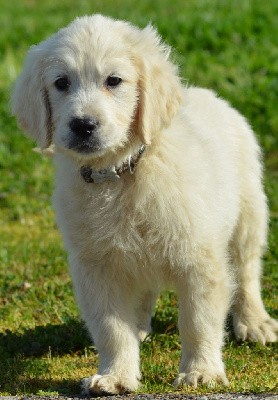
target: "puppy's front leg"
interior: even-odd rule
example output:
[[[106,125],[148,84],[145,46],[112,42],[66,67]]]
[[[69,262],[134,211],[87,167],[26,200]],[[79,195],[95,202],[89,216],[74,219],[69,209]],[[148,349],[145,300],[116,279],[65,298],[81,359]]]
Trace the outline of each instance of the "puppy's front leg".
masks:
[[[140,377],[139,360],[139,347],[138,330],[135,318],[135,305],[136,301],[132,287],[132,283],[120,278],[120,274],[116,275],[107,267],[96,268],[94,267],[85,267],[79,268],[73,268],[73,278],[77,296],[83,317],[99,353],[99,365],[98,374],[83,379],[82,384],[83,393],[87,395],[96,395],[119,394],[136,390],[139,384]]]
[[[195,386],[199,383],[212,384],[217,381],[227,384],[227,380],[221,352],[224,334],[224,325],[230,301],[230,284],[224,257],[221,263],[215,259],[209,259],[201,260],[199,265],[188,266],[183,278],[179,277],[177,285],[180,306],[179,311],[179,327],[182,344],[182,356],[180,364],[180,372],[174,383],[177,387],[183,383]]]

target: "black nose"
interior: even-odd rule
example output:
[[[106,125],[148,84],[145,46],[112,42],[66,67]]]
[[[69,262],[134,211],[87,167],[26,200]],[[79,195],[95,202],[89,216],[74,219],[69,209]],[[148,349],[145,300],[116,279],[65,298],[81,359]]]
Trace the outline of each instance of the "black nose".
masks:
[[[79,136],[86,137],[90,136],[97,128],[99,124],[99,123],[96,119],[92,118],[74,118],[70,121],[69,126],[70,128],[75,134]]]

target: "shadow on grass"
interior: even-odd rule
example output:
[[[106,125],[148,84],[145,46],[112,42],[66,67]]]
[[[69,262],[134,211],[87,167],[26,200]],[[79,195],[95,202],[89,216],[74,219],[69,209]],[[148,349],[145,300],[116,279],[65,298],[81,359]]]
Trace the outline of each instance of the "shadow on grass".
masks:
[[[90,347],[92,343],[84,326],[80,321],[72,319],[65,324],[40,326],[27,330],[20,334],[16,332],[7,331],[0,334],[0,392],[7,392],[13,395],[20,393],[37,393],[39,389],[43,391],[57,392],[61,394],[80,393],[79,382],[72,380],[65,380],[57,381],[44,378],[48,368],[48,358],[52,355],[60,355],[80,352],[84,355],[84,349]]]
[[[75,352],[91,345],[91,342],[87,332],[82,322],[72,319],[67,322],[67,323],[59,325],[54,325],[50,324],[45,326],[39,326],[32,329],[26,330],[22,333],[12,332],[8,330],[3,333],[0,333],[0,357],[15,356],[13,355],[20,354],[26,356],[40,356],[49,353],[50,351],[55,354],[62,354]]]
[[[3,364],[1,365],[0,388],[0,392],[14,396],[21,393],[25,395],[46,395],[53,396],[57,394],[66,396],[68,395],[76,397],[80,396],[80,383],[78,380],[68,379],[55,380],[45,376],[47,369],[45,365],[41,366],[35,362],[39,360],[37,358],[34,363],[34,357],[26,358],[20,356],[16,356],[12,358],[5,359]],[[30,377],[32,369],[33,371],[34,377]]]

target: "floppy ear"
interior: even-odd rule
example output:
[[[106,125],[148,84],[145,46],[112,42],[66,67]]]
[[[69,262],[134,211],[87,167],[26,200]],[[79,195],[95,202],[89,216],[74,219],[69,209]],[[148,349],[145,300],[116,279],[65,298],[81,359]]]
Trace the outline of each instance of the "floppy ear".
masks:
[[[151,26],[147,26],[144,30],[141,31],[140,50],[139,48],[140,56],[139,61],[137,55],[137,63],[139,71],[139,100],[137,114],[137,125],[138,133],[143,143],[148,144],[151,142],[153,136],[170,125],[172,119],[177,112],[181,104],[183,96],[182,87],[178,73],[178,67],[169,61],[170,48],[161,42],[161,40],[157,33]]]
[[[36,140],[38,144],[41,148],[47,148],[51,143],[52,130],[51,117],[51,111],[48,94],[43,81],[43,57],[44,53],[40,44],[31,48],[27,55],[23,71],[17,80],[13,91],[11,100],[12,112],[17,118],[19,126],[26,132],[26,134]]]

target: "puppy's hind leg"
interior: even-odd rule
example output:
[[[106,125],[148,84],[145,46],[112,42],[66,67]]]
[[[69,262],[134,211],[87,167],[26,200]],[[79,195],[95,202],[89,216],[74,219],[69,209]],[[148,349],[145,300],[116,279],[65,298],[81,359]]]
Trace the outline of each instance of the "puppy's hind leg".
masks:
[[[238,288],[235,298],[233,309],[233,322],[235,334],[238,340],[246,340],[246,339],[263,343],[277,341],[278,322],[270,317],[265,308],[261,296],[260,280],[261,270],[261,257],[266,244],[267,228],[267,208],[265,196],[259,183],[256,187],[251,187],[249,182],[249,192],[247,200],[242,200],[241,209],[241,213],[231,246],[232,261],[236,271],[236,276]]]

